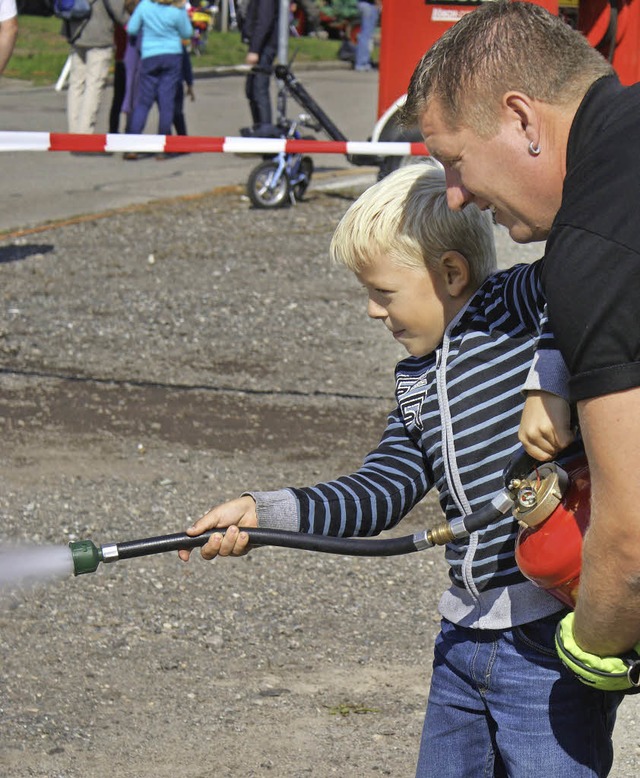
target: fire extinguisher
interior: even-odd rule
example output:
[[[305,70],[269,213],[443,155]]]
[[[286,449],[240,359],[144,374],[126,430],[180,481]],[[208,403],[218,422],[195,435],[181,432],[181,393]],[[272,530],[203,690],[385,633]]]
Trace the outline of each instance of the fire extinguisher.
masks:
[[[589,472],[586,459],[583,455],[571,460],[562,467],[555,463],[542,464],[524,478],[511,480],[509,487],[514,497],[513,514],[521,526],[516,543],[515,557],[521,572],[536,585],[546,590],[571,608],[575,607],[581,568],[582,542],[590,520],[590,498],[591,494]]]

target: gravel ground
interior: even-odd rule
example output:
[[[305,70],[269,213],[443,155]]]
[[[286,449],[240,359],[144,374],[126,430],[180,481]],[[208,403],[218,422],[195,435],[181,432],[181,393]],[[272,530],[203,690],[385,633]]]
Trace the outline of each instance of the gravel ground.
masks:
[[[239,191],[161,204],[53,228],[0,244],[0,416],[1,541],[64,546],[71,540],[88,537],[99,544],[179,531],[210,506],[245,489],[307,484],[355,467],[377,440],[392,402],[392,366],[402,354],[364,315],[362,291],[346,271],[327,264],[330,233],[356,192],[346,190],[312,194],[295,209],[271,212],[252,211]],[[440,551],[377,561],[265,548],[239,560],[180,563],[172,553],[101,566],[95,574],[27,585],[0,592],[0,772],[3,777],[42,776],[60,778],[247,776],[412,776],[429,680],[430,656],[438,621],[436,604],[447,575]],[[615,777],[637,776],[636,698],[625,702]],[[429,499],[404,520],[396,534],[407,534],[434,521],[439,511]],[[512,263],[517,248],[500,236],[504,264]],[[537,247],[519,248],[517,258],[535,259]]]

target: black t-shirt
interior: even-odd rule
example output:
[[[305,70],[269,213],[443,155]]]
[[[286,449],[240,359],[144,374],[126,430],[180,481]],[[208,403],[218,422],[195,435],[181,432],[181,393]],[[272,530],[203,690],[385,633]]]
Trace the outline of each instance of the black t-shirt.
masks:
[[[640,386],[640,85],[623,88],[615,75],[598,80],[585,96],[572,125],[567,150],[567,169],[561,206],[548,237],[544,262],[543,281],[548,302],[550,322],[560,349],[571,373],[570,388],[571,399],[575,401],[612,393]]]

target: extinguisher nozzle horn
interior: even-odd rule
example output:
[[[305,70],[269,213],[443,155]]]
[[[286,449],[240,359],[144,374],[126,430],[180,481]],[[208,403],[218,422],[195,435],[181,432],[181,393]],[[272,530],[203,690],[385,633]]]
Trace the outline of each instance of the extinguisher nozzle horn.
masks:
[[[69,543],[69,547],[71,551],[73,566],[73,571],[76,576],[83,574],[95,572],[99,564],[103,559],[102,550],[89,540],[82,540]]]

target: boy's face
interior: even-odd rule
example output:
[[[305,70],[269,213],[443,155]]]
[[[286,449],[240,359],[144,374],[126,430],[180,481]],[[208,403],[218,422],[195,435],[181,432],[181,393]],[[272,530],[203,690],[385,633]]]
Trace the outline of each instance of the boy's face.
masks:
[[[379,254],[371,259],[366,267],[355,274],[368,293],[367,313],[371,318],[381,320],[397,341],[402,344],[411,356],[423,356],[435,350],[442,340],[446,326],[457,312],[459,305],[450,297],[444,278],[424,267],[416,268],[399,266],[385,254]]]

